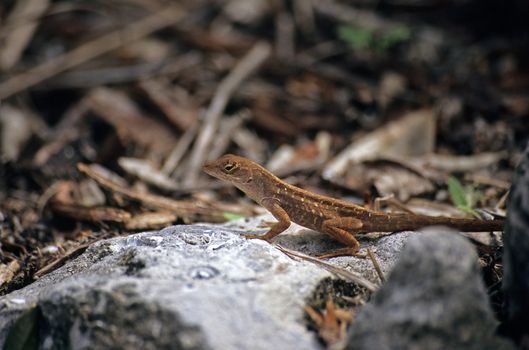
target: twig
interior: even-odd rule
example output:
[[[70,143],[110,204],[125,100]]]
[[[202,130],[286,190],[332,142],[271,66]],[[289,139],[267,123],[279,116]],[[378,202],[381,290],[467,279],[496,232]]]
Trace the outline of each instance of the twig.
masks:
[[[147,96],[165,115],[168,120],[175,126],[181,130],[186,131],[197,119],[197,114],[195,109],[187,109],[178,105],[173,99],[170,94],[171,90],[169,83],[160,79],[148,79],[140,82],[139,86]]]
[[[165,161],[162,168],[161,172],[167,175],[172,174],[182,159],[192,142],[198,130],[199,123],[196,120],[184,133],[179,140]]]
[[[497,163],[508,155],[506,151],[501,151],[499,152],[485,152],[468,156],[458,156],[438,154],[433,153],[428,154],[417,160],[419,166],[426,166],[449,173],[454,172],[469,172],[488,167]]]
[[[378,276],[382,283],[386,282],[385,281],[385,277],[382,271],[379,263],[371,249],[367,248],[367,253],[376,271]]]
[[[279,59],[288,60],[293,58],[295,53],[295,30],[293,20],[289,13],[286,10],[282,9],[275,15],[275,26],[276,30],[275,45],[275,51]]]
[[[143,19],[133,23],[123,29],[120,29],[102,36],[89,42],[66,53],[58,56],[37,66],[0,83],[0,100],[22,91],[58,74],[88,61],[108,52],[127,44],[142,38],[154,32],[177,22],[183,17],[185,13],[179,6],[172,5]]]
[[[9,264],[4,264],[0,265],[0,288],[4,287],[7,283],[9,283],[20,270],[20,263],[15,259],[8,263]]]
[[[94,88],[103,85],[128,83],[158,75],[163,75],[163,69],[168,63],[164,60],[150,62],[144,62],[136,64],[125,65],[114,67],[101,67],[86,69],[80,69],[67,72],[61,74],[48,80],[45,87],[46,89],[55,88],[59,89],[74,88]]]
[[[375,292],[378,288],[376,285],[364,278],[352,272],[338,267],[324,261],[318,258],[314,257],[298,252],[288,249],[278,244],[273,244],[273,246],[290,257],[293,258],[298,258],[304,260],[309,261],[318,265],[322,267],[328,271],[344,279],[357,284],[364,287],[371,292]]]
[[[478,174],[466,174],[464,177],[465,180],[471,181],[480,184],[497,187],[498,188],[502,190],[509,190],[512,184],[508,182],[500,179],[485,176]]]
[[[8,30],[0,28],[0,32],[7,32],[6,36],[0,49],[0,71],[6,71],[12,67],[19,59],[23,51],[33,36],[38,24],[37,19],[45,13],[49,6],[50,0],[27,0],[23,1],[16,1],[14,7],[7,20],[6,26],[11,27],[11,30]],[[34,17],[36,20],[28,21],[24,20],[28,17]]]
[[[197,201],[187,200],[179,200],[179,201],[145,192],[136,191],[124,185],[119,184],[104,173],[106,169],[99,166],[89,166],[85,164],[79,163],[77,168],[82,172],[97,182],[102,186],[113,192],[133,200],[139,201],[145,206],[155,209],[169,210],[185,220],[184,221],[191,219],[194,221],[198,221],[202,220],[216,222],[222,222],[226,221],[224,214],[225,211],[220,203],[215,206],[209,205]],[[241,212],[240,214],[244,215],[251,214],[250,212]]]
[[[264,162],[265,158],[266,149],[266,145],[263,139],[260,138],[254,133],[247,128],[241,127],[236,134],[232,135],[232,140],[242,151],[243,155],[247,158],[255,160],[259,162]]]
[[[118,157],[118,163],[122,169],[124,169],[127,173],[132,174],[146,183],[167,191],[173,191],[181,189],[176,182],[163,173],[156,167],[152,165],[152,163],[147,160],[143,159],[128,157]]]
[[[298,28],[302,31],[304,35],[309,36],[314,34],[316,26],[315,24],[314,13],[313,7],[311,1],[303,0],[293,0],[293,7],[294,17]]]
[[[92,244],[102,239],[95,239],[97,240],[87,243],[83,244],[77,247],[63,256],[55,260],[43,267],[32,276],[37,279],[48,273],[49,273],[62,266],[69,260],[74,259],[80,255]]]
[[[166,211],[158,211],[154,212],[148,212],[137,214],[133,216],[125,222],[125,228],[128,230],[151,230],[165,227],[172,223],[176,221],[178,217],[173,213]]]
[[[199,135],[192,151],[186,177],[184,184],[191,187],[195,184],[202,165],[206,159],[207,149],[218,126],[219,120],[232,94],[242,81],[246,78],[269,57],[271,51],[270,44],[263,42],[259,42],[244,56],[230,73],[219,85],[206,113],[202,130]]]
[[[220,126],[218,134],[213,142],[213,146],[209,154],[209,159],[215,159],[219,157],[226,152],[227,147],[228,148],[234,134],[236,134],[238,130],[244,122],[250,118],[251,114],[250,110],[243,110],[234,116],[226,119],[224,124]]]
[[[194,68],[201,59],[201,56],[195,52],[191,52],[180,55],[176,58],[164,59],[159,61],[136,63],[138,64],[124,65],[113,67],[102,67],[72,70],[61,74],[48,80],[46,84],[46,89],[59,88],[93,88],[103,85],[125,83],[159,76],[168,77],[172,77],[177,76],[180,72]]]
[[[127,222],[131,217],[130,213],[122,209],[111,207],[87,207],[71,203],[66,203],[52,202],[51,205],[52,210],[60,214],[77,220],[93,222],[97,223],[103,221],[122,223]]]
[[[95,114],[114,128],[118,139],[126,144],[131,142],[145,149],[151,159],[156,159],[161,156],[164,156],[170,153],[172,147],[177,141],[176,135],[165,125],[161,122],[153,118],[148,117],[131,98],[130,96],[121,91],[104,87],[99,87],[91,91],[87,97],[90,104],[90,108]]]
[[[44,208],[45,208],[50,200],[60,192],[61,188],[64,185],[59,181],[54,183],[45,190],[43,194],[40,195],[37,201],[37,212],[39,216],[39,217],[43,217]]]

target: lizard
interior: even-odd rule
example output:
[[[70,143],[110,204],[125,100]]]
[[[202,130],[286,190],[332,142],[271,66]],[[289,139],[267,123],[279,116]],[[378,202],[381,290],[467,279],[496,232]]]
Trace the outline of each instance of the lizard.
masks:
[[[226,154],[218,159],[206,162],[203,167],[204,172],[216,178],[229,182],[271,213],[278,220],[271,225],[269,231],[262,235],[245,234],[245,238],[255,238],[269,241],[284,231],[294,222],[302,226],[327,234],[347,247],[318,256],[324,258],[344,255],[363,256],[359,253],[360,244],[354,236],[361,233],[376,232],[392,232],[408,230],[416,230],[426,226],[439,225],[448,226],[463,231],[502,231],[504,223],[504,219],[486,220],[432,216],[404,213],[388,213],[374,210],[349,202],[310,192],[285,182],[260,165],[246,158],[230,154]]]

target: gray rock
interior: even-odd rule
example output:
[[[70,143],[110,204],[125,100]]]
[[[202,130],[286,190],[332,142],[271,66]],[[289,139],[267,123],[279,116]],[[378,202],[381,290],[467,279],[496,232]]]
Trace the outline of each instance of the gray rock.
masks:
[[[503,287],[507,308],[507,319],[504,326],[505,332],[521,343],[525,343],[527,348],[529,348],[529,228],[529,143],[525,153],[516,171],[508,202],[508,211],[504,239],[504,266]]]
[[[0,298],[0,344],[3,344],[8,331],[21,314],[35,305],[40,308],[39,327],[41,349],[236,349],[316,349],[321,348],[314,334],[306,329],[303,319],[304,300],[320,280],[331,274],[311,263],[294,261],[263,241],[243,239],[229,230],[215,225],[183,225],[168,228],[158,232],[137,234],[96,243],[78,258],[30,285]]]
[[[497,324],[489,307],[486,292],[482,283],[477,261],[477,256],[471,244],[465,239],[447,229],[439,228],[431,228],[408,241],[397,264],[391,273],[387,282],[373,297],[372,301],[360,312],[348,340],[348,349],[376,350],[395,349],[419,349],[423,350],[460,349],[513,349],[512,345],[494,335]]]
[[[238,233],[254,231],[263,217],[229,223],[225,225],[185,225],[170,227],[159,232],[143,233],[99,242],[93,245],[81,256],[24,288],[0,298],[0,346],[4,342],[16,321],[37,305],[38,311],[37,324],[41,349],[208,349],[321,349],[314,333],[307,330],[304,318],[303,306],[318,284],[332,275],[319,266],[306,262],[294,261],[264,241],[242,239]],[[314,254],[340,247],[327,236],[294,225],[289,232],[278,236],[275,242],[291,249]],[[404,242],[411,233],[402,232],[375,240],[362,240],[363,248],[370,247],[375,253],[384,271],[389,272]],[[342,257],[329,260],[333,264],[355,271],[376,284],[378,279],[370,261],[353,257]]]

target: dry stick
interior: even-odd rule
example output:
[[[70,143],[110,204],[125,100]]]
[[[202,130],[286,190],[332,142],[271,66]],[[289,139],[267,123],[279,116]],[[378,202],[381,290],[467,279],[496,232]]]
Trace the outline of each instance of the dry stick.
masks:
[[[367,253],[376,271],[378,276],[382,283],[386,282],[385,281],[385,277],[383,273],[376,257],[372,251],[368,248],[367,249]]]
[[[251,131],[244,127],[240,127],[237,133],[232,135],[232,140],[239,148],[243,150],[243,153],[247,158],[257,160],[261,162],[264,162],[266,150],[266,145],[264,141]]]
[[[62,74],[49,80],[46,85],[55,88],[90,88],[110,84],[125,83],[158,76],[170,77],[178,74],[186,69],[196,66],[201,57],[195,52],[190,52],[174,58],[149,62],[145,62],[128,65],[124,65],[117,67],[103,67],[79,70],[80,69],[62,73]]]
[[[63,73],[59,76],[50,79],[46,85],[55,88],[91,88],[98,87],[102,85],[126,83],[148,78],[158,75],[163,75],[163,70],[167,63],[161,60],[145,62],[114,67],[100,67],[89,69],[81,69]]]
[[[230,73],[219,85],[217,90],[206,112],[202,130],[198,136],[191,155],[186,178],[184,180],[184,186],[191,187],[195,185],[202,165],[206,159],[207,151],[213,136],[218,126],[219,120],[231,96],[242,81],[246,78],[269,57],[271,51],[270,44],[263,42],[259,42],[244,56]]]
[[[234,134],[236,134],[238,130],[245,121],[251,117],[251,112],[248,110],[243,110],[235,116],[228,118],[230,119],[225,119],[225,123],[219,129],[218,135],[213,142],[213,146],[209,154],[209,159],[216,159],[223,155],[226,151]]]
[[[179,106],[174,99],[170,92],[171,90],[169,82],[158,79],[145,79],[138,84],[144,94],[148,97],[149,100],[157,106],[163,113],[168,121],[180,130],[184,131],[188,129],[194,122],[197,119],[195,113],[189,113]]]
[[[136,191],[128,187],[117,183],[105,175],[101,174],[100,167],[89,166],[78,162],[78,169],[85,174],[94,180],[103,187],[115,193],[140,202],[145,206],[150,208],[157,209],[168,210],[183,218],[193,218],[196,220],[204,220],[208,221],[221,222],[225,221],[223,210],[201,205],[199,203],[188,200],[176,200],[148,193]]]
[[[303,0],[294,0],[293,5],[293,9],[296,25],[301,31],[304,35],[308,36],[313,35],[316,29],[313,6],[311,1]]]
[[[51,205],[52,210],[63,215],[77,220],[93,222],[99,222],[103,221],[107,222],[126,223],[131,217],[130,213],[122,209],[111,207],[87,207],[77,204],[53,202]]]
[[[292,258],[294,257],[314,263],[322,267],[328,271],[344,279],[362,286],[369,290],[371,292],[375,292],[378,288],[376,285],[364,278],[350,271],[338,267],[324,261],[318,258],[314,257],[298,252],[288,249],[278,244],[273,244],[273,246],[290,257]]]
[[[139,21],[133,23],[124,29],[120,29],[100,37],[68,52],[52,59],[0,83],[0,100],[22,91],[58,74],[88,61],[108,52],[142,38],[154,32],[177,22],[183,17],[184,13],[178,6],[172,5]]]
[[[2,264],[4,266],[0,266],[0,285],[1,287],[5,287],[5,285],[11,281],[20,270],[20,263],[15,259],[11,261],[6,265]]]
[[[64,255],[51,262],[40,269],[32,276],[37,279],[50,272],[58,268],[66,263],[67,261],[75,258],[82,254],[89,246],[98,241],[102,239],[100,238],[88,243],[83,244],[68,252]]]
[[[293,58],[295,53],[295,31],[294,22],[288,12],[282,9],[275,17],[275,28],[276,32],[275,41],[275,50],[278,58],[286,60]]]
[[[255,211],[253,207],[233,205],[221,202],[213,203],[200,200],[176,200],[162,196],[156,195],[149,192],[135,190],[131,188],[120,178],[103,167],[96,164],[88,165],[79,162],[77,165],[78,170],[85,174],[96,182],[102,187],[116,194],[141,203],[146,207],[157,210],[166,210],[177,215],[182,218],[197,221],[226,222],[225,213],[230,212],[245,216],[255,215]],[[179,193],[187,193],[204,189],[184,189]]]
[[[179,190],[180,188],[177,183],[164,174],[156,167],[152,165],[152,163],[147,160],[143,159],[127,157],[118,157],[118,163],[123,170],[148,184],[167,191],[172,191]]]
[[[27,45],[30,41],[38,25],[38,21],[29,21],[25,22],[23,18],[32,16],[37,18],[43,15],[49,7],[50,0],[28,0],[15,2],[14,8],[7,20],[8,26],[11,25],[13,30],[7,32],[6,38],[3,41],[3,48],[0,44],[0,70],[6,71],[16,64]],[[4,28],[0,32],[5,32]]]
[[[192,142],[198,130],[198,123],[196,120],[184,133],[179,140],[165,161],[162,168],[161,172],[166,175],[172,174],[178,165],[188,149]]]

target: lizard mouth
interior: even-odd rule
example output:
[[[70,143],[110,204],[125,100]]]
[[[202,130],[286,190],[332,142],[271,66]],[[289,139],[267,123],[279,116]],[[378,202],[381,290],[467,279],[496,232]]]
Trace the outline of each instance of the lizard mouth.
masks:
[[[215,167],[213,163],[210,161],[208,162],[207,162],[203,165],[202,170],[209,175],[217,177],[215,175],[215,170],[214,172]]]

